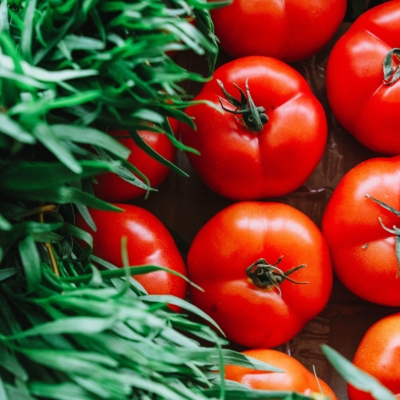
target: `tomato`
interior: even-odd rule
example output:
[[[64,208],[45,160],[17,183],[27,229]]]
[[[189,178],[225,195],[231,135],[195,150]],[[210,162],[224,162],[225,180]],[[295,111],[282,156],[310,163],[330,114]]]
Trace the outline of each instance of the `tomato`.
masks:
[[[318,378],[294,358],[285,353],[271,349],[251,349],[242,352],[243,354],[269,364],[284,371],[285,372],[267,372],[234,365],[227,365],[225,369],[225,375],[226,379],[235,381],[245,385],[253,389],[261,390],[295,391],[300,394],[309,395],[313,393],[319,393],[324,395],[331,400],[338,400],[331,388],[322,380]]]
[[[250,201],[242,201],[234,204],[220,211],[203,226],[194,238],[189,250],[187,263],[190,279],[205,290],[189,289],[193,303],[213,318],[222,329],[229,340],[248,347],[275,347],[292,339],[308,321],[315,317],[326,305],[331,291],[332,281],[332,273],[328,249],[322,234],[316,226],[306,215],[294,208],[285,204]]]
[[[337,30],[345,15],[347,4],[347,0],[270,0],[266,1],[260,0],[235,0],[228,6],[212,11],[212,18],[214,23],[216,35],[223,50],[233,58],[255,55],[270,56],[288,62],[298,61],[314,55],[325,46]]]
[[[391,50],[400,47],[400,1],[394,0],[375,7],[361,15],[335,45],[328,60],[326,75],[326,86],[329,103],[334,114],[342,126],[366,147],[376,152],[389,155],[395,155],[400,154],[400,141],[397,115],[400,104],[400,82],[396,81],[395,74],[399,66],[399,49],[392,54]],[[384,74],[383,65],[386,58],[389,63],[388,72]]]
[[[119,137],[117,140],[131,151],[128,161],[147,177],[152,188],[156,188],[166,179],[170,172],[169,168],[153,158],[143,150],[129,137],[129,133],[126,131],[111,129],[107,132],[113,136]],[[97,184],[93,184],[93,189],[96,196],[109,202],[125,202],[146,194],[146,190],[140,188],[128,182],[119,176],[113,173],[106,173],[95,177]],[[166,134],[158,133],[151,131],[137,131],[144,142],[148,145],[160,155],[170,162],[174,162],[176,153],[176,149]],[[176,132],[178,123],[176,120],[170,119],[172,129]]]
[[[124,212],[116,212],[91,209],[90,213],[97,227],[95,232],[91,231],[93,238],[93,254],[119,267],[123,266],[121,251],[121,241],[122,237],[127,237],[127,248],[130,266],[139,266],[148,264],[166,267],[186,276],[186,266],[172,237],[167,229],[158,218],[148,211],[140,207],[126,204],[114,204],[124,210]],[[186,297],[187,287],[186,281],[182,278],[165,271],[156,271],[134,277],[141,283],[149,294],[170,294],[183,299]],[[89,229],[80,214],[76,215],[76,225],[88,231]]]
[[[312,93],[305,79],[295,70],[279,60],[261,57],[246,57],[232,61],[218,68],[215,72],[212,80],[206,83],[195,101],[210,101],[214,107],[204,104],[191,106],[186,111],[194,120],[198,130],[193,131],[189,126],[182,124],[181,135],[183,143],[198,150],[202,155],[188,153],[189,161],[202,180],[213,190],[223,196],[238,200],[250,200],[284,195],[296,189],[303,184],[315,169],[323,154],[327,138],[327,124],[323,107]],[[243,114],[237,114],[238,110],[245,110]],[[236,103],[228,94],[236,98]],[[224,86],[225,93],[218,81]],[[249,109],[254,111],[251,116]]]
[[[335,273],[347,288],[358,296],[368,301],[389,306],[400,306],[400,279],[397,279],[398,269],[398,261],[396,255],[396,234],[387,230],[399,225],[400,217],[366,196],[367,195],[397,210],[400,210],[400,155],[389,158],[375,158],[367,160],[350,170],[341,180],[331,196],[323,216],[322,229],[330,249]]]
[[[376,378],[400,399],[400,371],[398,367],[398,363],[400,356],[400,313],[396,313],[380,320],[374,324],[368,329],[357,348],[353,361],[355,365]],[[372,396],[349,385],[348,390],[349,400],[373,400]]]

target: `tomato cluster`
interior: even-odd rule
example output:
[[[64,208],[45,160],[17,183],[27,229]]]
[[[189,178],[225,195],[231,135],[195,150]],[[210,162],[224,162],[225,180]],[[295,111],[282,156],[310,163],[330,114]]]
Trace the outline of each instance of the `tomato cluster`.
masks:
[[[292,339],[325,308],[331,295],[333,272],[349,291],[365,301],[385,306],[400,307],[400,223],[400,129],[396,119],[400,103],[399,83],[400,67],[400,0],[393,0],[366,11],[336,43],[329,55],[326,70],[326,102],[316,95],[294,62],[314,56],[327,45],[342,21],[346,8],[346,0],[278,1],[239,0],[213,13],[217,36],[230,60],[219,67],[197,95],[194,104],[185,111],[195,122],[196,130],[183,123],[179,129],[181,141],[201,154],[187,153],[193,174],[210,189],[208,194],[226,199],[227,203],[216,212],[210,212],[208,220],[192,237],[186,264],[189,278],[204,289],[190,288],[188,299],[214,319],[231,341],[248,349],[245,353],[285,370],[285,374],[259,372],[231,366],[226,369],[226,377],[254,388],[292,390],[305,394],[321,391],[335,399],[335,395],[325,383],[316,386],[303,366],[285,354],[272,350]],[[186,275],[186,267],[169,233],[161,223],[143,209],[130,204],[124,204],[125,213],[119,214],[93,210],[92,215],[98,229],[94,236],[94,253],[121,267],[120,237],[128,236],[130,262],[137,265],[158,264]],[[329,135],[330,125],[336,123],[369,150],[370,158],[341,175],[327,202],[321,222],[312,220],[295,206],[285,204],[285,196],[301,192],[302,187],[316,172],[322,158],[332,151]],[[399,350],[400,331],[398,315],[381,322],[366,333],[353,362],[378,378],[396,394],[400,392],[400,379],[395,367],[395,357]],[[160,271],[137,278],[149,293],[170,293],[185,299],[187,287],[182,279]],[[136,197],[125,184],[99,176],[98,196],[113,202],[127,202]],[[151,178],[155,168],[146,159],[140,169],[150,179],[150,186],[157,186],[167,175],[166,170],[160,179]],[[362,390],[349,387],[350,400],[371,399]],[[326,112],[329,107],[336,119],[327,121]],[[134,155],[130,162],[140,164],[141,157]],[[163,156],[173,161],[174,150]],[[147,204],[145,200],[137,200],[137,204]]]

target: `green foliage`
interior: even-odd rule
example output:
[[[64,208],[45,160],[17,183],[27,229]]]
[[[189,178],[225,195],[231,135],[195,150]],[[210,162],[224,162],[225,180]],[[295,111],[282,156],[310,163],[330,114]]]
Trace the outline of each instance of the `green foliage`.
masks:
[[[223,379],[223,364],[230,363],[272,371],[277,369],[222,347],[228,343],[207,324],[219,329],[210,318],[191,304],[171,296],[149,296],[132,275],[162,269],[158,266],[127,267],[120,269],[92,255],[92,236],[74,226],[74,215],[78,210],[94,229],[87,207],[121,211],[115,207],[96,198],[90,186],[96,174],[110,171],[145,189],[149,189],[146,179],[128,160],[129,151],[105,133],[108,127],[128,130],[132,138],[143,148],[178,173],[184,173],[150,150],[138,139],[137,130],[143,128],[166,133],[176,147],[185,148],[173,135],[167,117],[173,117],[185,123],[194,124],[182,111],[191,101],[179,84],[186,80],[203,81],[207,78],[186,70],[174,62],[168,52],[188,50],[207,57],[211,74],[217,55],[217,44],[209,14],[209,8],[221,6],[224,2],[208,3],[204,0],[26,0],[0,0],[0,341],[0,398],[5,400],[58,399],[62,400],[133,399],[176,399],[237,398],[236,390],[245,390],[245,398],[257,398],[252,391],[236,385],[234,391]],[[166,304],[174,304],[185,310],[184,314],[172,312]],[[209,324],[193,322],[187,314],[195,314]],[[195,16],[197,28],[189,22]],[[81,242],[89,245],[82,250]]]
[[[14,257],[22,257],[25,264],[27,257],[11,251],[15,243],[27,235],[37,234],[32,227],[44,213],[32,211],[45,204],[65,205],[74,204],[93,227],[86,206],[110,210],[116,208],[92,196],[91,183],[95,175],[110,171],[118,174],[133,184],[149,190],[148,181],[135,166],[127,162],[129,150],[105,133],[109,126],[130,131],[132,137],[145,151],[177,172],[185,175],[180,169],[165,160],[140,141],[136,130],[144,128],[166,133],[178,148],[184,147],[173,135],[167,117],[172,116],[186,123],[193,124],[182,111],[190,102],[180,86],[181,81],[192,79],[201,81],[206,79],[181,67],[168,55],[170,51],[189,50],[208,56],[211,73],[217,54],[217,47],[208,10],[211,6],[203,0],[192,0],[188,2],[156,0],[140,1],[82,0],[56,1],[32,0],[27,2],[1,0],[0,5],[0,170],[0,228],[7,238],[1,241],[0,258],[13,266]],[[188,20],[196,16],[201,20],[201,29],[196,29]],[[25,250],[31,246],[36,237],[17,245]],[[71,256],[72,244],[63,250],[65,257]],[[59,229],[56,225],[46,225],[49,234]],[[73,211],[69,207],[68,222],[73,224]],[[65,217],[61,211],[58,218]]]
[[[165,305],[170,301],[204,318],[203,313],[185,301],[168,296],[144,296],[130,275],[136,269],[127,270],[114,268],[112,276],[105,271],[99,271],[87,258],[82,257],[83,262],[70,261],[58,262],[63,276],[70,275],[69,279],[58,277],[45,264],[42,270],[43,276],[39,280],[31,269],[26,271],[27,287],[32,289],[21,290],[22,285],[5,278],[0,288],[0,352],[3,363],[0,368],[5,394],[11,399],[13,393],[22,388],[33,396],[60,399],[102,399],[144,399],[148,398],[183,399],[204,399],[209,397],[206,389],[214,388],[213,377],[219,376],[217,371],[221,363],[232,363],[276,372],[275,368],[229,350],[220,350],[226,341],[218,337],[213,330],[206,325],[189,321],[186,315],[173,312]],[[73,273],[80,270],[92,270],[91,280],[84,284],[77,285],[81,276],[72,277]],[[149,272],[160,267],[148,266],[138,272]],[[211,346],[200,345],[197,339],[206,340]],[[220,394],[221,385],[214,390]]]

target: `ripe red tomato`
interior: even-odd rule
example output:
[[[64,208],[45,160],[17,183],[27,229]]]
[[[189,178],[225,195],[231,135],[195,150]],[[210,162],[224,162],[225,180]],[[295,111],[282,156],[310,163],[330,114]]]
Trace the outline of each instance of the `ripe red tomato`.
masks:
[[[395,314],[381,319],[369,328],[362,339],[356,351],[353,361],[355,365],[376,378],[400,399],[400,370],[398,366],[398,362],[400,358],[400,313]],[[372,396],[349,385],[348,390],[349,400],[373,400]]]
[[[296,189],[303,184],[315,169],[324,152],[327,136],[327,124],[323,108],[312,92],[304,78],[295,70],[279,60],[261,57],[246,57],[229,62],[216,70],[213,79],[205,84],[201,92],[194,100],[213,102],[214,108],[204,104],[191,106],[186,111],[194,120],[198,130],[193,131],[189,126],[182,124],[181,135],[183,143],[198,150],[202,155],[188,153],[189,161],[202,180],[214,191],[226,197],[239,200],[250,200],[284,195]],[[249,112],[253,101],[257,108],[252,116]],[[218,81],[222,83],[229,94],[224,92]],[[235,102],[229,95],[239,98]],[[240,110],[246,110],[241,114],[236,114]]]
[[[347,0],[270,0],[266,1],[258,0],[235,0],[230,5],[212,11],[212,17],[215,27],[215,31],[223,50],[234,58],[252,55],[270,56],[288,62],[298,61],[307,58],[321,50],[333,36],[343,19],[345,14],[347,4]]]
[[[139,266],[148,264],[166,267],[186,276],[186,266],[172,237],[162,222],[151,213],[144,209],[133,205],[121,204],[114,204],[126,211],[116,212],[91,209],[90,213],[97,227],[96,232],[90,231],[93,237],[93,254],[119,267],[123,266],[121,251],[121,239],[127,236],[127,248],[130,266]],[[164,271],[156,271],[134,277],[142,284],[149,294],[170,294],[185,299],[187,291],[187,282],[183,279]],[[89,227],[78,213],[75,220],[77,226],[88,231]]]
[[[170,172],[170,169],[156,160],[139,147],[129,136],[128,131],[110,129],[108,133],[113,136],[121,136],[117,140],[131,151],[128,161],[147,177],[152,188],[156,188],[166,179]],[[108,202],[125,202],[144,195],[147,191],[128,182],[114,173],[106,173],[95,177],[97,184],[93,184],[93,189],[96,196]],[[158,133],[151,131],[137,131],[146,144],[167,160],[174,163],[176,153],[176,149],[166,134]],[[172,129],[176,132],[178,123],[177,120],[170,119]]]
[[[276,350],[268,349],[251,349],[243,352],[243,354],[269,364],[284,371],[285,372],[269,372],[261,371],[234,365],[227,365],[225,369],[225,375],[226,379],[235,381],[243,384],[253,389],[262,390],[295,391],[298,393],[310,396],[314,393],[322,394],[332,400],[337,400],[336,396],[330,387],[322,380],[318,378],[294,358],[285,353]]]
[[[399,226],[400,220],[399,216],[383,207],[365,195],[367,194],[395,209],[400,211],[400,156],[389,158],[374,158],[361,163],[346,174],[335,189],[323,215],[322,229],[330,249],[334,270],[339,278],[348,289],[363,299],[379,304],[391,306],[400,306],[400,279],[397,279],[398,269],[398,261],[396,255],[396,235],[392,232],[387,231],[380,223],[380,218],[385,227],[391,229],[395,226]]]
[[[308,321],[315,317],[326,305],[331,291],[332,281],[332,273],[328,249],[322,234],[316,226],[306,215],[294,208],[284,204],[246,201],[236,203],[222,210],[206,223],[194,238],[189,251],[187,264],[190,279],[204,289],[204,293],[196,289],[190,291],[193,303],[213,318],[222,329],[229,340],[250,347],[275,347],[292,339]]]
[[[369,149],[383,154],[394,155],[400,154],[400,141],[397,115],[400,104],[400,83],[394,79],[395,73],[399,71],[399,52],[391,53],[392,49],[400,47],[400,1],[394,0],[375,7],[361,15],[335,45],[328,60],[326,75],[326,86],[329,103],[338,121],[359,141]],[[388,68],[391,72],[385,77],[383,67],[385,56],[391,64]]]

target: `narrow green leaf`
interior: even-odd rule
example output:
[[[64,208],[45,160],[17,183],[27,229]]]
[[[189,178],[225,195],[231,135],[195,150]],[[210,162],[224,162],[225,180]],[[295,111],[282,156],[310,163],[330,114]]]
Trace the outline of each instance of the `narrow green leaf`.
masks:
[[[8,32],[9,30],[8,13],[7,0],[1,0],[0,7],[0,32]]]
[[[0,131],[18,141],[24,143],[28,144],[32,144],[36,143],[36,139],[31,133],[27,132],[15,121],[2,112],[0,112]]]
[[[117,168],[118,162],[108,162],[96,160],[90,161],[84,160],[76,163],[79,170],[79,174],[61,163],[51,162],[34,163],[32,162],[16,162],[6,169],[0,175],[0,186],[3,190],[18,191],[24,192],[29,191],[37,191],[51,187],[55,187],[80,179],[91,177],[96,174],[111,171]]]
[[[9,278],[17,273],[17,269],[14,267],[10,268],[6,268],[0,269],[0,282]]]
[[[187,177],[189,175],[174,164],[167,160],[159,154],[148,145],[147,144],[136,131],[130,131],[130,134],[135,143],[143,150],[150,155],[150,156],[158,161],[164,165],[165,165],[175,172],[183,176]]]
[[[302,395],[294,392],[284,391],[251,390],[244,387],[240,389],[238,388],[230,388],[226,390],[225,397],[226,400],[265,400],[269,399],[276,400],[282,399],[283,400],[312,400],[312,398],[308,396]],[[219,395],[220,392],[218,388],[214,389],[208,389],[203,392],[206,396],[214,398]],[[330,400],[327,397],[326,400]]]
[[[72,375],[71,377],[74,382],[78,384],[85,389],[100,398],[109,399],[126,399],[130,392],[130,388],[128,384],[121,385],[114,382],[109,378],[107,376],[100,379],[95,380],[90,377],[86,377],[77,375]]]
[[[126,274],[126,270],[128,270],[130,275],[140,275],[160,270],[168,272],[183,279],[195,287],[201,290],[198,286],[193,283],[185,276],[171,269],[165,267],[154,265],[144,265],[140,266],[133,266],[124,268],[120,268],[115,270],[100,271],[103,279],[109,279],[119,277],[124,277]],[[90,281],[92,278],[92,274],[87,274],[83,275],[80,275],[76,277],[65,277],[61,278],[63,281],[77,283]]]
[[[39,81],[28,76],[17,73],[12,70],[5,68],[5,66],[0,63],[0,77],[11,81],[21,89],[29,91],[33,89],[44,89],[42,90],[49,89],[47,85]],[[13,107],[9,110],[10,114],[13,109],[18,108],[21,103],[17,104],[19,105]],[[0,62],[2,58],[0,55]],[[14,93],[16,92],[14,88]]]
[[[187,400],[188,398],[179,394],[172,383],[169,386],[167,382],[163,382],[159,383],[151,379],[142,376],[127,372],[124,376],[121,376],[122,379],[126,380],[127,383],[135,387],[149,392],[169,400]],[[194,391],[191,396],[191,400],[204,400],[203,396],[197,395]]]
[[[92,264],[90,264],[90,265],[92,272],[92,279],[88,282],[88,286],[91,287],[101,287],[103,284],[103,280],[101,275],[98,269]]]
[[[78,36],[74,34],[68,34],[62,42],[65,44],[70,51],[76,50],[97,51],[105,49],[105,43],[100,40],[96,39],[92,37],[84,36]]]
[[[24,72],[28,76],[37,81],[53,83],[58,83],[70,80],[87,78],[89,77],[98,75],[99,71],[92,69],[79,70],[65,69],[58,71],[54,71],[41,68],[37,67],[31,65],[26,62],[22,61],[21,64]],[[8,68],[9,62],[6,56],[0,55],[0,61],[1,65],[6,65]]]
[[[93,353],[81,351],[68,351],[45,349],[31,349],[19,347],[15,347],[15,350],[20,352],[32,360],[42,365],[62,371],[72,373],[80,372],[85,375],[89,375],[93,373],[99,372],[102,366],[112,368],[117,366],[117,362],[110,357],[97,353]]]
[[[150,109],[141,108],[133,113],[132,116],[139,119],[153,123],[158,124],[162,124],[165,120],[165,116],[162,115]]]
[[[12,306],[10,301],[8,301],[8,296],[0,290],[0,304],[2,304],[2,307],[0,307],[0,322],[1,332],[6,335],[11,334],[11,335],[19,332],[22,330],[20,326],[19,322],[16,318],[15,311],[11,309]]]
[[[120,270],[120,268],[92,254],[90,256],[90,260],[94,262],[104,268],[108,270]],[[130,276],[129,278],[122,278],[122,280],[126,279],[130,284],[136,294],[148,294],[144,288],[137,280]],[[111,278],[110,280],[112,283],[119,291],[125,288],[125,282],[121,282],[121,279],[117,279]]]
[[[93,208],[97,208],[102,210],[115,211],[121,211],[118,207],[97,198],[74,187],[62,186],[60,187],[43,189],[35,191],[23,190],[16,192],[7,191],[9,196],[15,196],[21,199],[40,201],[50,203],[52,202],[60,204],[68,204],[72,203],[77,204],[83,204]]]
[[[42,243],[55,243],[59,242],[64,238],[58,234],[54,232],[42,232],[40,233],[34,233],[33,232],[32,237],[35,242]]]
[[[64,223],[61,229],[62,232],[64,233],[72,236],[87,243],[90,247],[93,247],[93,239],[91,235],[91,234],[84,230],[79,228],[76,226],[68,223]]]
[[[38,287],[40,283],[42,275],[41,272],[41,262],[39,254],[37,249],[36,244],[32,236],[28,235],[20,242],[18,246],[20,257],[24,270],[26,280],[27,284],[27,289],[28,293],[35,291]]]
[[[35,20],[35,12],[37,0],[30,0],[25,10],[24,23],[24,28],[21,40],[21,52],[25,60],[30,62],[32,58],[32,54],[31,49],[32,49],[33,27]]]
[[[273,366],[269,364],[235,351],[227,349],[223,349],[222,351],[225,364],[232,365],[236,365],[262,371],[275,372],[286,372],[279,368]]]
[[[148,295],[142,297],[142,301],[157,302],[175,305],[193,313],[208,322],[212,325],[224,336],[226,336],[222,330],[214,320],[201,310],[192,304],[186,301],[171,295]]]
[[[396,396],[385,387],[375,378],[358,368],[332,348],[326,345],[322,345],[322,351],[336,370],[342,377],[345,381],[360,390],[371,394],[375,400],[396,400]]]
[[[196,25],[201,33],[202,32],[209,41],[210,45],[209,46],[205,46],[205,50],[208,63],[208,72],[210,76],[211,76],[215,68],[216,63],[218,54],[218,40],[214,33],[214,26],[210,14],[208,10],[204,8],[195,8],[194,12],[196,19]],[[227,5],[232,1],[227,1],[223,3],[223,5]],[[212,1],[207,4],[213,3]]]
[[[0,352],[1,366],[10,373],[17,379],[23,382],[28,381],[28,374],[17,359],[15,354],[9,352],[7,348],[0,342]]]
[[[142,173],[133,165],[127,160],[119,160],[122,164],[118,169],[114,171],[117,175],[131,184],[136,186],[142,189],[148,191],[152,191],[156,189],[149,187],[150,183],[147,177]],[[100,156],[102,160],[107,161],[115,161],[101,148],[96,147],[96,151]]]
[[[22,76],[22,70],[21,63],[20,65],[22,59],[19,54],[19,53],[16,48],[15,44],[11,37],[7,34],[0,32],[0,43],[2,48],[2,52],[9,55],[12,61],[13,66],[12,69],[14,71]]]
[[[127,159],[131,151],[128,149],[119,142],[109,135],[96,129],[70,125],[52,125],[52,130],[59,139],[67,141],[73,141],[73,142],[90,144],[104,148],[111,153],[116,155],[120,158]]]
[[[2,379],[1,374],[0,376],[0,399],[5,400],[11,400],[7,394],[5,386]]]
[[[65,37],[68,31],[76,21],[75,18],[77,17],[74,15],[69,16],[71,17],[64,20],[60,21],[60,25],[56,31],[52,31],[47,39],[48,39],[47,43],[43,41],[43,44],[46,43],[43,47],[39,48],[34,55],[33,63],[36,65],[40,63],[52,50],[57,44],[61,40]],[[35,31],[38,33],[38,30]]]
[[[5,387],[10,400],[38,400],[30,396],[28,389],[23,388],[20,386],[18,387],[7,384],[6,383]]]
[[[82,173],[82,167],[64,144],[57,137],[50,126],[42,122],[38,122],[33,129],[33,133],[36,138],[47,148],[67,167],[72,171],[77,174]]]
[[[23,221],[25,222],[20,222],[13,225],[13,229],[5,235],[0,235],[0,245],[6,246],[13,243],[18,240],[28,235],[31,235],[35,233],[42,233],[51,232],[56,230],[62,227],[63,223],[43,223],[32,221]]]
[[[74,334],[86,334],[88,335],[101,332],[112,328],[116,322],[116,318],[99,318],[86,316],[84,317],[74,317],[64,318],[38,325],[30,329],[24,331],[16,335],[7,337],[6,340],[18,340],[25,337],[40,335]]]
[[[77,204],[75,205],[78,211],[81,215],[86,223],[93,231],[97,231],[97,228],[93,219],[90,214],[88,209],[87,206],[81,204]]]
[[[1,213],[0,216],[0,230],[5,231],[10,231],[12,229],[12,225]]]
[[[98,397],[76,384],[72,382],[63,382],[58,384],[54,384],[37,381],[33,381],[30,385],[30,389],[33,395],[45,398],[50,398],[60,400],[98,400]]]
[[[58,97],[48,105],[49,109],[64,108],[74,107],[75,106],[96,100],[101,96],[101,92],[98,90],[90,90],[81,93],[77,93],[67,97]]]

